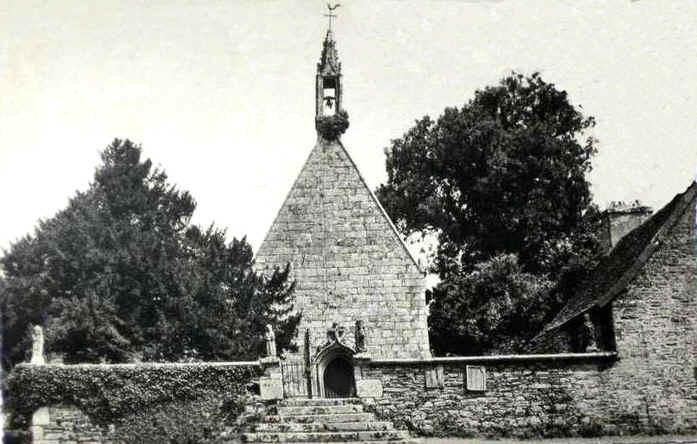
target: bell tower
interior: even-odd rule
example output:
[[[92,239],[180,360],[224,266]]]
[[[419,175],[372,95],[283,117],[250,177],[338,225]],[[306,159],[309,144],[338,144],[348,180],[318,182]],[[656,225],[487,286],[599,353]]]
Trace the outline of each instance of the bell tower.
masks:
[[[321,54],[320,61],[317,65],[316,84],[316,118],[327,116],[337,115],[342,109],[342,105],[341,64],[339,60],[333,35],[331,28],[331,21],[334,16],[332,7],[329,7],[329,14],[325,14],[329,19],[329,28],[326,34]],[[338,5],[333,6],[334,10]]]
[[[275,268],[290,265],[290,279],[295,282],[293,311],[302,313],[296,341],[301,351],[290,358],[302,364],[308,384],[292,385],[300,397],[331,396],[349,397],[358,392],[361,376],[357,366],[366,356],[373,358],[430,358],[424,274],[404,243],[391,220],[364,180],[340,138],[350,125],[342,92],[342,72],[330,23],[323,42],[315,79],[316,106],[315,125],[317,140],[255,256],[255,269],[271,277]],[[329,5],[329,20],[333,19],[336,6]]]

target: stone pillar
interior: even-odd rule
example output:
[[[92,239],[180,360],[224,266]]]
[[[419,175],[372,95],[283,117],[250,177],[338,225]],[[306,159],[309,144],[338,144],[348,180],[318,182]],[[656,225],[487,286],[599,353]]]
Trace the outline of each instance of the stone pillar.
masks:
[[[308,398],[312,398],[316,397],[313,386],[312,379],[312,372],[311,349],[311,333],[310,329],[306,329],[304,337],[303,352],[303,363],[305,374],[304,374],[306,385],[307,394]]]
[[[29,429],[31,434],[32,444],[52,444],[58,442],[53,440],[46,440],[45,432],[45,428],[49,426],[50,421],[49,410],[48,406],[40,408],[33,414]]]
[[[279,359],[275,357],[267,357],[260,360],[261,363],[264,368],[264,376],[261,377],[259,381],[260,393],[261,398],[265,400],[283,399],[284,395],[282,376]]]
[[[356,396],[360,398],[366,398],[374,400],[382,398],[383,392],[382,382],[378,379],[363,379],[363,368],[367,366],[371,358],[366,354],[358,354],[354,356],[354,374],[356,389]]]

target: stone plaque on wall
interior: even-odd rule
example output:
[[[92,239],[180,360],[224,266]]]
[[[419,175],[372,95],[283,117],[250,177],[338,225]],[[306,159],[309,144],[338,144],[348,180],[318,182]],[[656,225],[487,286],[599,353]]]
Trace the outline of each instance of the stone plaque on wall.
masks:
[[[466,377],[466,391],[472,391],[477,392],[486,391],[486,371],[484,366],[473,366],[467,365],[465,379]]]
[[[356,393],[359,398],[373,398],[378,399],[382,398],[383,394],[383,389],[382,384],[380,380],[372,379],[363,379],[356,381]]]
[[[275,377],[261,377],[259,381],[260,389],[260,395],[262,399],[266,400],[283,399],[283,388],[282,379]]]
[[[425,372],[426,388],[444,388],[444,370],[443,366],[438,366],[434,368],[427,368]]]

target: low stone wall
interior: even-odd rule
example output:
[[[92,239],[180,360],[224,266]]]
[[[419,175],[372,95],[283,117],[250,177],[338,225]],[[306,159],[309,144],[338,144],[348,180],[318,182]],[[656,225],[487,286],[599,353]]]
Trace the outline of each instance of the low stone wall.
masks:
[[[620,357],[614,351],[600,353],[442,358],[423,360],[372,360],[366,357],[356,358],[356,382],[358,394],[379,417],[422,436],[535,437],[588,436],[647,433],[684,433],[697,431],[697,396],[691,384],[676,371],[671,373],[679,383],[668,383],[665,379],[645,377],[652,368],[643,361]],[[250,402],[249,384],[260,381],[262,399],[273,400],[282,397],[277,360],[267,362],[139,365],[19,365],[8,378],[10,393],[9,404],[16,418],[26,417],[25,428],[31,430],[35,443],[56,444],[83,442],[105,443],[214,442],[223,434],[236,432],[244,405]]]
[[[8,401],[16,427],[27,429],[31,432],[33,444],[57,444],[82,442],[99,443],[162,443],[215,442],[223,433],[235,430],[237,418],[250,397],[249,386],[263,374],[265,365],[257,361],[232,363],[80,365],[18,365],[8,379],[10,397]]]
[[[631,406],[626,405],[620,382],[613,369],[616,364],[616,353],[589,353],[583,354],[538,355],[459,358],[436,358],[425,361],[387,360],[366,362],[361,371],[363,380],[379,380],[382,384],[382,398],[370,400],[373,411],[381,418],[393,421],[397,427],[405,427],[421,436],[538,437],[565,436],[595,436],[605,434],[659,433],[695,431],[697,421],[684,422],[679,426],[666,429],[655,426],[661,419],[647,417],[652,406],[639,405]],[[468,366],[470,371],[469,383],[473,386],[468,389]],[[483,374],[486,388],[481,390]]]
[[[113,440],[114,429],[107,426],[101,426],[93,422],[88,415],[76,407],[68,405],[56,405],[49,407],[43,407],[37,410],[33,415],[30,428],[31,437],[33,444],[54,444],[64,442],[86,442],[100,443]]]

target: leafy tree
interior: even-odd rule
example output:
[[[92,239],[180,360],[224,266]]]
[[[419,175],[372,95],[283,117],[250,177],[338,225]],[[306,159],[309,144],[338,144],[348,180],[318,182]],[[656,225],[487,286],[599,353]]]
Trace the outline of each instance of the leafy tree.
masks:
[[[46,326],[47,349],[64,354],[68,362],[120,362],[132,360],[235,359],[254,356],[263,346],[261,331],[267,322],[280,329],[279,345],[289,347],[298,317],[292,314],[292,284],[288,282],[288,270],[278,270],[268,279],[254,273],[251,248],[244,239],[225,243],[225,233],[211,226],[206,232],[190,222],[196,203],[190,195],[168,183],[166,173],[153,168],[150,160],[141,161],[141,148],[128,141],[115,140],[102,154],[102,165],[96,170],[94,181],[86,192],[78,192],[67,207],[51,219],[40,221],[34,233],[14,243],[0,260],[7,279],[1,300],[3,307],[3,364],[6,368],[26,358],[31,323]]]
[[[428,293],[430,303],[430,337],[433,347],[441,353],[460,355],[488,353],[518,353],[524,351],[528,337],[511,333],[518,331],[537,331],[549,309],[549,296],[553,283],[544,277],[522,272],[516,256],[512,254],[502,254],[476,265],[472,272],[455,276],[450,280],[445,281]]]
[[[552,280],[558,288],[549,295],[559,302],[563,298],[563,290],[580,278],[597,249],[595,233],[598,211],[593,204],[587,177],[597,141],[586,132],[595,125],[594,117],[587,117],[569,102],[567,93],[546,82],[537,73],[527,77],[513,72],[495,85],[476,91],[473,99],[460,108],[447,108],[436,122],[426,115],[386,150],[387,182],[377,189],[377,195],[404,235],[434,236],[437,242],[430,269],[441,277],[443,287],[433,293],[434,300],[454,294],[483,263],[502,254],[517,255],[521,272]],[[482,312],[466,311],[466,307],[452,306],[462,316],[481,316]],[[511,335],[533,334],[517,329]],[[467,284],[461,291],[473,289]]]

